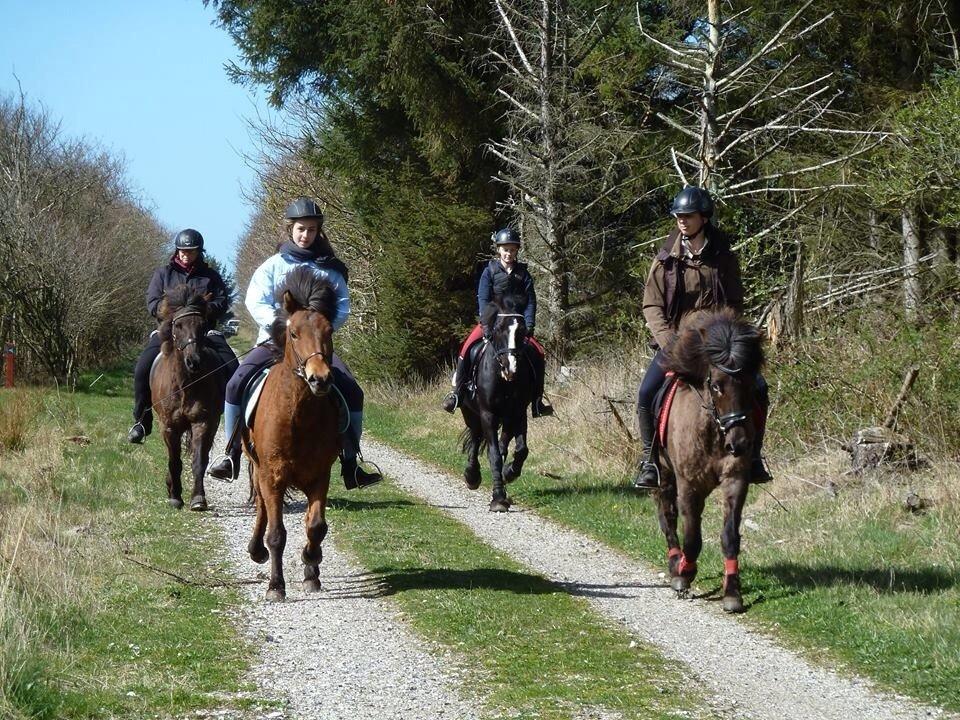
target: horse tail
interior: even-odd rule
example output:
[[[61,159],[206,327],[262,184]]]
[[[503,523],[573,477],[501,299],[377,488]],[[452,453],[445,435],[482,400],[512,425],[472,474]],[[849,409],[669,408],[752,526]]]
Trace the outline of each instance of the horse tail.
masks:
[[[470,428],[466,427],[460,434],[459,439],[461,452],[465,453],[468,452],[469,446],[472,438]],[[482,434],[478,446],[478,452],[485,450],[488,444],[486,439]]]

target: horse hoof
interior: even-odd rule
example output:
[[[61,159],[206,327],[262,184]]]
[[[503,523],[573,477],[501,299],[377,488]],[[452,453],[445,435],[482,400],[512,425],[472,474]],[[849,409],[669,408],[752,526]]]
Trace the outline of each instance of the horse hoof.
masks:
[[[468,489],[475,490],[479,488],[481,484],[481,474],[479,469],[473,469],[468,467],[464,471],[464,480]]]
[[[181,498],[168,498],[168,504],[175,509],[181,509],[184,504]]]
[[[516,472],[512,463],[508,467],[504,469],[503,474],[503,479],[505,483],[511,483],[519,477],[519,473]]]
[[[741,596],[724,596],[722,601],[723,611],[730,613],[740,613],[744,612],[745,608],[743,604]]]
[[[679,594],[688,592],[691,586],[690,581],[687,577],[677,575],[671,579],[671,588]]]
[[[266,600],[269,602],[281,602],[285,601],[285,591],[281,589],[268,589],[266,593]]]
[[[204,495],[197,495],[192,498],[190,505],[190,510],[195,511],[204,511],[208,510],[208,506]]]
[[[489,508],[490,512],[508,512],[509,510],[510,504],[508,500],[504,499],[505,500],[495,500],[491,501]]]
[[[249,550],[249,555],[252,561],[258,564],[264,564],[269,558],[269,552],[266,548],[261,546],[259,549],[253,549]]]
[[[304,580],[303,585],[303,590],[308,593],[313,593],[321,591],[321,582],[317,579],[311,579],[309,580]]]

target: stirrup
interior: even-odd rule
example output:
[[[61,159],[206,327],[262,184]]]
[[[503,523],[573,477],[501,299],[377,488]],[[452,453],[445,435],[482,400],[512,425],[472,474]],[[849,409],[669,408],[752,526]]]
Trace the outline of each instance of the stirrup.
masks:
[[[642,461],[636,475],[633,480],[632,484],[635,489],[642,490],[654,490],[659,488],[661,484],[661,476],[658,464],[651,459]],[[640,478],[648,467],[652,467],[656,476],[656,484],[652,485],[639,482]]]
[[[229,453],[222,453],[213,462],[208,465],[208,468],[219,464],[224,460],[228,461],[230,466],[229,477],[226,478],[215,475],[208,469],[207,473],[209,476],[221,481],[231,483],[239,477],[239,461],[236,465]]]
[[[460,394],[456,390],[452,390],[451,392],[446,395],[442,403],[442,409],[452,414],[454,414],[457,409],[461,403],[460,398]],[[452,408],[448,409],[446,406],[447,400],[452,397],[454,399],[454,403]]]

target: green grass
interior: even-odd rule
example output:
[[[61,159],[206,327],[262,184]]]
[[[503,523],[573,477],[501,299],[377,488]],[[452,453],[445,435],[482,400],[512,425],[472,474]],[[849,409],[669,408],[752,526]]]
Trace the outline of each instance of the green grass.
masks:
[[[209,517],[168,508],[164,480],[165,455],[155,435],[142,448],[125,443],[129,412],[128,381],[121,373],[108,373],[91,387],[92,375],[74,395],[44,392],[37,427],[21,452],[0,455],[0,718],[133,718],[186,715],[196,709],[242,707],[247,703],[230,695],[243,688],[241,679],[249,664],[248,649],[228,618],[240,599],[234,590],[184,584],[132,563],[125,555],[188,578],[228,577],[219,559],[222,543]]]
[[[755,529],[745,528],[742,561],[747,620],[768,629],[813,658],[853,669],[898,692],[956,710],[960,708],[960,589],[959,585],[960,531],[957,524],[959,478],[944,476],[940,467],[910,479],[923,495],[937,497],[933,509],[923,515],[912,515],[900,507],[907,487],[901,478],[886,478],[886,485],[844,479],[829,457],[823,463],[790,467],[787,477],[800,473],[821,484],[832,476],[842,485],[837,499],[797,480],[779,479],[771,489],[782,496],[787,511],[755,487],[745,513]],[[665,543],[658,527],[652,499],[630,491],[618,458],[598,462],[596,472],[566,470],[579,462],[564,451],[564,437],[572,432],[560,420],[534,421],[531,456],[520,479],[510,487],[513,499],[659,568],[664,565]],[[368,433],[459,475],[464,462],[456,441],[462,421],[438,411],[439,391],[401,396],[392,403],[376,392],[379,400],[367,404]],[[711,500],[705,514],[700,586],[703,591],[719,587],[722,564],[719,549],[720,516],[717,499]],[[487,479],[486,459],[480,458]]]
[[[452,650],[467,692],[476,695],[491,716],[531,718],[584,718],[591,712],[603,710],[624,718],[710,717],[694,684],[686,682],[682,670],[642,643],[632,646],[628,633],[601,621],[588,605],[483,543],[462,525],[389,486],[384,484],[364,491],[362,496],[335,491],[328,516],[334,535],[368,568],[377,574],[416,630],[435,643]]]

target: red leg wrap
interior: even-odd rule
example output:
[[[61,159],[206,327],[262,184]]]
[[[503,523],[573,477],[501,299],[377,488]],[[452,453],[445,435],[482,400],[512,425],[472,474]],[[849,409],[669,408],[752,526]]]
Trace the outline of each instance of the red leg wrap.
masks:
[[[681,556],[678,568],[678,573],[681,575],[693,574],[692,573],[696,572],[697,567],[696,562],[689,562],[685,556]]]
[[[728,575],[739,574],[738,558],[731,559],[724,559],[724,575]]]

